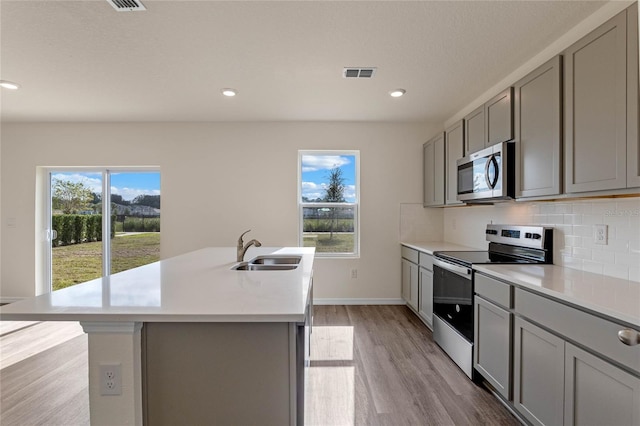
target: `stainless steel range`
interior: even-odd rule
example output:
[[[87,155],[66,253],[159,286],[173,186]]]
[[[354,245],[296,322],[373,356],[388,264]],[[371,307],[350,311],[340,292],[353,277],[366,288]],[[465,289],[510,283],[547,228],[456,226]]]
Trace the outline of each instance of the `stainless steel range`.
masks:
[[[489,224],[486,229],[486,240],[490,242],[487,251],[438,251],[434,253],[433,299],[434,306],[433,327],[434,340],[469,377],[473,377],[472,359],[474,338],[473,332],[474,328],[473,298],[474,292],[473,265],[480,264],[536,263],[551,264],[553,260],[553,228],[538,226],[501,225]]]

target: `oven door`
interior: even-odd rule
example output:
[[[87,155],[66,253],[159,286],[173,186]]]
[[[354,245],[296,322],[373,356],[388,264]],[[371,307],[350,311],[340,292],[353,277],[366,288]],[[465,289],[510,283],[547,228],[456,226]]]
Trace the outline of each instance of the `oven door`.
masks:
[[[436,258],[434,262],[433,294],[434,314],[451,326],[466,338],[469,342],[473,342],[473,289],[472,272],[471,268],[462,267]]]
[[[503,197],[503,188],[506,184],[507,175],[503,173],[503,148],[506,143],[502,143],[482,150],[472,154],[457,161],[458,177],[458,200],[464,201],[469,200],[487,199]]]

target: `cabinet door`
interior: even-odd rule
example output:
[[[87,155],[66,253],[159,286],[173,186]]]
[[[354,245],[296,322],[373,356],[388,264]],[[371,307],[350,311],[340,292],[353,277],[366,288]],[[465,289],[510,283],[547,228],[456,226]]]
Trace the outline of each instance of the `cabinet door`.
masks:
[[[464,204],[457,200],[457,160],[464,156],[464,122],[461,120],[446,130],[445,137],[445,189],[446,195],[445,204],[449,205],[460,204]]]
[[[445,180],[444,171],[444,133],[441,133],[423,145],[424,163],[423,162],[424,182],[424,206],[440,206],[444,205]]]
[[[549,333],[517,316],[514,327],[514,406],[518,412],[534,425],[563,425],[564,373],[564,341],[560,338]]]
[[[565,84],[565,192],[569,193],[626,188],[627,112],[627,30],[626,11],[623,11],[569,48],[565,52],[564,80]]]
[[[561,57],[557,56],[532,72],[514,85],[515,111],[515,138],[518,152],[517,157],[519,166],[516,173],[516,197],[528,197],[560,194],[562,190],[561,185],[561,134],[562,130],[561,119]]]
[[[486,134],[485,139],[486,147],[490,146],[513,139],[513,97],[512,95],[513,89],[510,87],[485,103],[485,130]]]
[[[475,328],[474,333],[475,340],[474,349],[474,367],[495,389],[499,393],[507,399],[511,399],[511,314],[507,311],[488,301],[476,295],[474,301]]]
[[[419,295],[419,268],[417,264],[409,263],[410,271],[409,296],[408,304],[417,312],[418,311]]]
[[[411,275],[411,262],[405,259],[402,259],[402,275],[401,280],[402,286],[401,291],[403,300],[407,303],[410,299]]]
[[[465,117],[464,118],[464,127],[465,149],[464,154],[465,156],[485,148],[485,122],[484,105],[482,105]]]
[[[628,35],[627,58],[627,78],[628,82],[627,93],[627,173],[627,188],[640,187],[640,168],[639,125],[638,121],[639,107],[639,91],[638,86],[639,82],[638,37],[638,4],[637,2],[627,9],[627,27]]]
[[[426,322],[429,328],[432,328],[433,318],[432,320],[433,312],[433,272],[424,268],[420,268],[420,275],[419,284],[420,288],[419,297],[420,300],[419,305],[419,313]]]
[[[567,343],[566,347],[565,382],[565,425],[640,425],[640,379],[587,352]]]

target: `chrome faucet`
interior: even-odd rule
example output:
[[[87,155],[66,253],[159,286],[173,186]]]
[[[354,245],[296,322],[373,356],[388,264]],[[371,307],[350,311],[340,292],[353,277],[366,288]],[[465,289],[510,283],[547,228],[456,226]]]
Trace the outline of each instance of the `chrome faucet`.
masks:
[[[246,252],[251,245],[255,245],[255,247],[261,247],[261,242],[255,239],[250,240],[245,246],[243,239],[243,236],[252,230],[248,230],[243,233],[240,236],[237,243],[237,261],[241,263],[244,259],[244,256]]]

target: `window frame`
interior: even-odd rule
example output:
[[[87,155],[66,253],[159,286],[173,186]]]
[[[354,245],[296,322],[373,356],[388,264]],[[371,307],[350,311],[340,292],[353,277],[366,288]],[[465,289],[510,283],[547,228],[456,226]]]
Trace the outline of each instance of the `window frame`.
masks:
[[[304,248],[304,207],[313,207],[350,207],[354,209],[354,248],[353,252],[320,252],[316,251],[315,256],[325,258],[360,258],[360,206],[361,202],[360,187],[360,150],[298,150],[297,202],[298,214],[298,245]],[[355,202],[336,203],[324,202],[302,202],[302,158],[309,155],[322,156],[353,156],[355,160]]]

